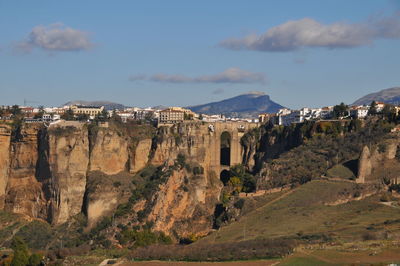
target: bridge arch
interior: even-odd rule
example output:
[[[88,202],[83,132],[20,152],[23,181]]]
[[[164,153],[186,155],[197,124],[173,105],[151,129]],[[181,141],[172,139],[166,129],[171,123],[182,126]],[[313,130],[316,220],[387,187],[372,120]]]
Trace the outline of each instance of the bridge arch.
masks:
[[[229,166],[230,166],[231,162],[231,143],[232,139],[231,135],[228,131],[224,131],[221,133],[220,140],[220,165]]]

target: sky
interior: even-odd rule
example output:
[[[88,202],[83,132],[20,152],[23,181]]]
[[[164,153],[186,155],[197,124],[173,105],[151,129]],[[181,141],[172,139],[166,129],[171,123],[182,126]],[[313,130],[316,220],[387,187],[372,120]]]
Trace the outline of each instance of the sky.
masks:
[[[267,0],[238,1],[234,0],[170,1],[135,1],[127,0],[111,1],[95,0],[41,1],[0,0],[0,105],[23,104],[25,98],[32,105],[58,106],[70,100],[107,100],[131,106],[189,106],[221,100],[251,91],[264,92],[281,105],[292,108],[328,106],[344,102],[350,104],[365,94],[400,85],[400,0]]]

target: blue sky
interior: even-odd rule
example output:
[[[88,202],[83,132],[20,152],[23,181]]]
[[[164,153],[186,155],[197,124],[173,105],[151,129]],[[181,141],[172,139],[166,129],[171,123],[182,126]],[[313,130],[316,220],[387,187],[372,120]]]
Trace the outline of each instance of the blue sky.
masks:
[[[270,95],[273,100],[291,108],[332,105],[342,101],[349,103],[368,93],[400,85],[400,0],[353,0],[299,1],[295,0],[259,1],[106,1],[97,0],[77,1],[36,1],[0,0],[0,104],[22,104],[25,98],[47,106],[60,105],[70,100],[109,100],[132,106],[174,105],[181,106],[200,104],[223,99],[250,91],[262,91]]]

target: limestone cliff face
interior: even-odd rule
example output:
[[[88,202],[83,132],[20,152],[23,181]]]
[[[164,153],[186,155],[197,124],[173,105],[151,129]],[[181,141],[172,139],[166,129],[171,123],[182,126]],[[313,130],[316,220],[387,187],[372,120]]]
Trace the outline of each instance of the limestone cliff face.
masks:
[[[380,143],[371,147],[371,149],[367,146],[364,147],[361,153],[359,158],[358,169],[358,173],[356,181],[359,183],[379,183],[385,180],[398,183],[398,173],[400,170],[400,163],[396,156],[400,142],[397,138],[395,138],[390,140]]]
[[[126,202],[131,194],[132,177],[127,172],[114,175],[107,175],[98,171],[88,173],[87,182],[84,206],[83,207],[88,219],[88,224],[90,228],[103,217],[112,215],[119,204]]]
[[[36,170],[38,158],[38,133],[41,126],[35,125],[26,125],[16,132],[15,140],[11,144],[10,165],[8,182],[6,191],[5,204],[5,209],[13,212],[27,215],[33,217],[46,218],[46,203],[45,196],[42,189],[42,184],[36,179]]]
[[[128,140],[121,135],[116,131],[104,128],[100,128],[95,134],[90,156],[90,171],[100,171],[106,174],[111,175],[116,174],[122,171],[126,170],[126,166],[129,158],[128,149]]]
[[[137,172],[144,167],[145,167],[148,162],[152,146],[152,141],[149,137],[149,139],[146,139],[140,140],[133,151],[131,151],[131,154],[129,162],[129,168],[131,173],[135,173]]]
[[[141,133],[133,128],[105,128],[89,127],[85,124],[70,121],[54,124],[49,127],[32,124],[23,126],[14,139],[11,139],[11,129],[6,126],[0,126],[0,198],[4,204],[4,209],[49,221],[53,224],[61,224],[83,211],[88,216],[89,226],[93,225],[103,217],[112,215],[119,204],[127,202],[133,188],[134,174],[149,164],[174,168],[174,172],[158,186],[153,188],[150,195],[144,197],[142,207],[147,208],[145,220],[154,222],[154,230],[181,237],[192,235],[206,235],[212,228],[213,216],[223,185],[219,178],[222,167],[220,163],[220,138],[222,132],[227,131],[232,134],[232,164],[241,163],[240,136],[237,124],[223,123],[212,128],[208,124],[196,123],[186,123],[169,127],[161,127],[154,139],[152,134]],[[201,172],[185,169],[175,169],[175,161],[180,154],[184,155],[188,163],[195,165]],[[140,209],[132,208],[133,218]]]
[[[65,222],[71,217],[81,212],[86,185],[86,174],[89,162],[89,149],[88,132],[86,128],[82,127],[71,127],[67,129],[57,128],[49,131],[48,144],[49,142],[49,167],[51,174],[51,194],[52,222],[58,224]]]
[[[189,160],[195,161],[201,165],[207,170],[211,170],[209,167],[211,163],[211,154],[213,151],[211,148],[214,140],[212,135],[206,126],[198,125],[183,124],[168,128],[160,128],[156,145],[156,150],[151,162],[156,165],[160,165],[166,162],[173,162],[177,157],[179,153],[186,155]]]
[[[154,222],[154,230],[164,232],[169,235],[173,235],[181,237],[187,237],[191,235],[195,235],[202,236],[208,234],[212,228],[213,222],[213,216],[216,204],[219,202],[219,197],[222,187],[221,181],[214,175],[198,175],[190,176],[184,171],[177,171],[170,176],[166,183],[162,185],[159,190],[154,196],[152,200],[153,201],[152,208],[147,220]]]
[[[11,130],[10,126],[4,125],[0,125],[0,209],[4,209],[4,204],[7,184],[8,182],[8,176],[10,160],[10,152],[11,134]]]

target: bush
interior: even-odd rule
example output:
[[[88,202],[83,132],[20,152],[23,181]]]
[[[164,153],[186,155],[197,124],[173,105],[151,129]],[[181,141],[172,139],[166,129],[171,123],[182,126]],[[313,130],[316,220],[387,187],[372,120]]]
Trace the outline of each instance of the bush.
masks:
[[[238,209],[242,209],[244,207],[245,201],[244,199],[240,199],[234,203],[234,207]]]
[[[34,253],[29,257],[28,262],[28,266],[37,266],[41,265],[43,257],[41,254]]]
[[[13,258],[11,262],[11,266],[26,266],[28,263],[29,255],[28,248],[24,241],[19,237],[15,236],[12,241],[11,246],[14,252],[14,254]]]

